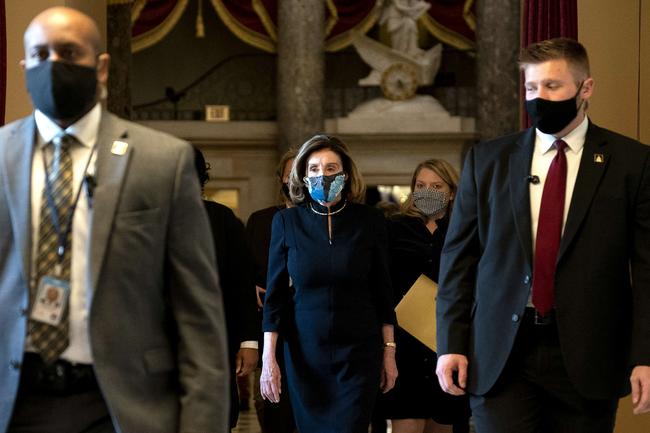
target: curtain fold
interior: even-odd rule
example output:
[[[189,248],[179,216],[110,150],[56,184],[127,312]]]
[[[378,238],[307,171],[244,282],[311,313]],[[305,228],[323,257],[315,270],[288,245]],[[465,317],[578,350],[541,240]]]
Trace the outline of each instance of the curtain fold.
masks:
[[[6,27],[5,4],[5,0],[0,0],[0,126],[4,125],[5,119],[6,93],[6,78],[7,72],[6,49]]]
[[[476,0],[426,0],[431,6],[421,20],[427,30],[434,36],[441,41],[449,45],[462,50],[475,50],[475,40],[476,18],[475,14]]]
[[[134,4],[132,10],[132,51],[136,52],[158,43],[161,40],[174,28],[185,11],[189,0],[137,0]]]
[[[275,52],[276,46],[278,0],[211,0],[218,15],[230,30],[243,41],[266,51]],[[336,51],[344,48],[351,44],[353,32],[366,33],[378,20],[380,11],[375,0],[323,0],[323,6],[326,11],[326,36],[325,47],[327,51]]]
[[[524,0],[524,25],[522,41],[522,48],[534,42],[557,37],[565,37],[577,39],[577,0]]]
[[[578,36],[577,9],[577,0],[524,0],[524,5],[522,21],[521,47],[523,48],[532,43],[551,38],[564,37],[575,39],[577,40]],[[525,93],[523,85],[523,73],[522,76],[522,85],[520,85],[522,122],[522,128],[530,127],[531,123],[525,108]]]

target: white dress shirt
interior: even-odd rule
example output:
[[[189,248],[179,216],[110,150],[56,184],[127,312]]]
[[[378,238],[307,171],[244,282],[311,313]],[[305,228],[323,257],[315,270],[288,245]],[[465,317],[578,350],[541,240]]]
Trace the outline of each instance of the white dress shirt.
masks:
[[[88,364],[92,363],[88,325],[88,319],[92,296],[92,288],[90,282],[90,241],[89,236],[92,218],[92,209],[89,205],[87,189],[84,180],[86,175],[94,175],[96,154],[91,152],[96,143],[101,115],[101,107],[99,102],[94,108],[74,124],[65,129],[65,132],[76,137],[78,143],[73,144],[70,150],[73,166],[73,195],[77,192],[78,188],[82,188],[73,218],[72,233],[71,268],[69,311],[69,347],[62,353],[61,358],[74,362]],[[36,259],[38,246],[40,215],[44,185],[43,148],[57,135],[63,131],[60,127],[37,109],[34,114],[37,130],[36,145],[33,157],[31,179],[32,183],[31,194],[32,226],[32,285],[36,284]],[[26,350],[34,351],[28,338]],[[88,170],[84,171],[88,164]]]
[[[536,184],[529,183],[532,237],[533,241],[533,253],[535,250],[535,245],[542,195],[545,182],[550,165],[557,152],[552,144],[559,139],[552,135],[546,134],[536,129],[536,135],[534,151],[531,166],[530,174],[539,178],[540,182]],[[562,230],[563,232],[568,214],[585,140],[586,133],[588,126],[587,116],[577,127],[564,137],[559,138],[567,143],[566,153],[567,167],[567,176]]]

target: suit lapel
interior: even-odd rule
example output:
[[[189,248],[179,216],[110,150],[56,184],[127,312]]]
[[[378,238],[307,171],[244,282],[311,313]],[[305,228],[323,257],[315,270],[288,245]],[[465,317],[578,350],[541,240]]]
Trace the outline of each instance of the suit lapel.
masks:
[[[3,171],[6,175],[2,182],[5,186],[12,223],[12,232],[22,258],[25,281],[29,281],[30,277],[32,225],[31,220],[31,176],[32,156],[35,140],[35,123],[32,115],[22,121],[14,130],[6,146],[6,152],[0,159],[3,163]]]
[[[527,179],[530,174],[530,170],[534,146],[534,129],[530,128],[528,131],[520,135],[517,141],[515,149],[510,155],[509,166],[509,171],[510,195],[517,235],[528,263],[532,265],[532,242],[531,227],[530,208],[529,185]]]
[[[607,168],[610,158],[605,141],[600,135],[597,127],[590,122],[587,132],[579,169],[561,242],[558,257],[559,261],[575,236],[591,204],[593,197],[597,190],[601,179]]]
[[[94,289],[96,289],[112,227],[124,179],[132,151],[132,146],[128,146],[124,153],[118,152],[113,153],[113,143],[117,140],[128,143],[128,138],[126,125],[110,113],[103,111],[98,134],[96,168],[96,178],[97,186],[94,193],[94,204],[91,234],[91,279]]]

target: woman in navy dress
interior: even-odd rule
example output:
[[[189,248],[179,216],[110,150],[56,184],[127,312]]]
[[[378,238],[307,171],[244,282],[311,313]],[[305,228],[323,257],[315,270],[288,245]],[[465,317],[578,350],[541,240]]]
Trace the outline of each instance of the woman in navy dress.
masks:
[[[414,171],[411,182],[411,193],[403,205],[400,214],[392,218],[389,224],[389,247],[391,263],[391,278],[393,283],[396,306],[416,280],[423,274],[434,281],[438,280],[440,257],[448,225],[450,209],[457,189],[458,173],[446,160],[430,159],[419,164]],[[435,373],[437,354],[398,326],[395,332],[396,341],[400,348],[396,358],[400,375],[393,390],[380,397],[378,411],[391,420],[393,433],[451,433],[455,433],[468,432],[469,406],[467,396],[458,397],[447,394],[440,387]],[[431,315],[435,315],[435,308],[431,304]]]
[[[395,322],[387,255],[387,235],[384,218],[379,211],[359,203],[365,190],[362,180],[345,144],[333,137],[319,134],[303,144],[295,159],[290,178],[290,196],[297,206],[277,212],[273,220],[263,324],[265,344],[262,360],[261,392],[264,397],[276,403],[281,397],[280,376],[275,353],[278,334],[284,338],[285,365],[290,397],[298,429],[302,433],[366,433],[377,392],[380,388],[385,392],[393,388],[397,375],[393,326]]]

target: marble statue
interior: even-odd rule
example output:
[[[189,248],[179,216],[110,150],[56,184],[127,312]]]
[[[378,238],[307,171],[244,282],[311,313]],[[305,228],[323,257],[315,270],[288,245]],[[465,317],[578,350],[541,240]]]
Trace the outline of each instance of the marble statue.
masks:
[[[392,48],[408,56],[415,58],[419,58],[425,52],[418,47],[418,33],[417,20],[430,8],[430,4],[425,1],[419,0],[389,0],[382,13],[379,23],[385,24],[390,35]]]
[[[421,49],[418,45],[418,31],[417,20],[431,7],[427,1],[417,0],[378,0],[377,6],[382,8],[380,24],[385,25],[390,35],[391,45],[386,45],[361,33],[356,33],[353,37],[353,44],[360,56],[372,69],[369,75],[359,80],[360,86],[380,86],[384,97],[371,99],[360,104],[346,116],[335,119],[333,130],[338,133],[403,133],[470,132],[474,130],[474,119],[457,116],[452,116],[433,96],[425,94],[417,94],[417,87],[432,85],[440,66],[442,54],[442,43],[426,50]]]

